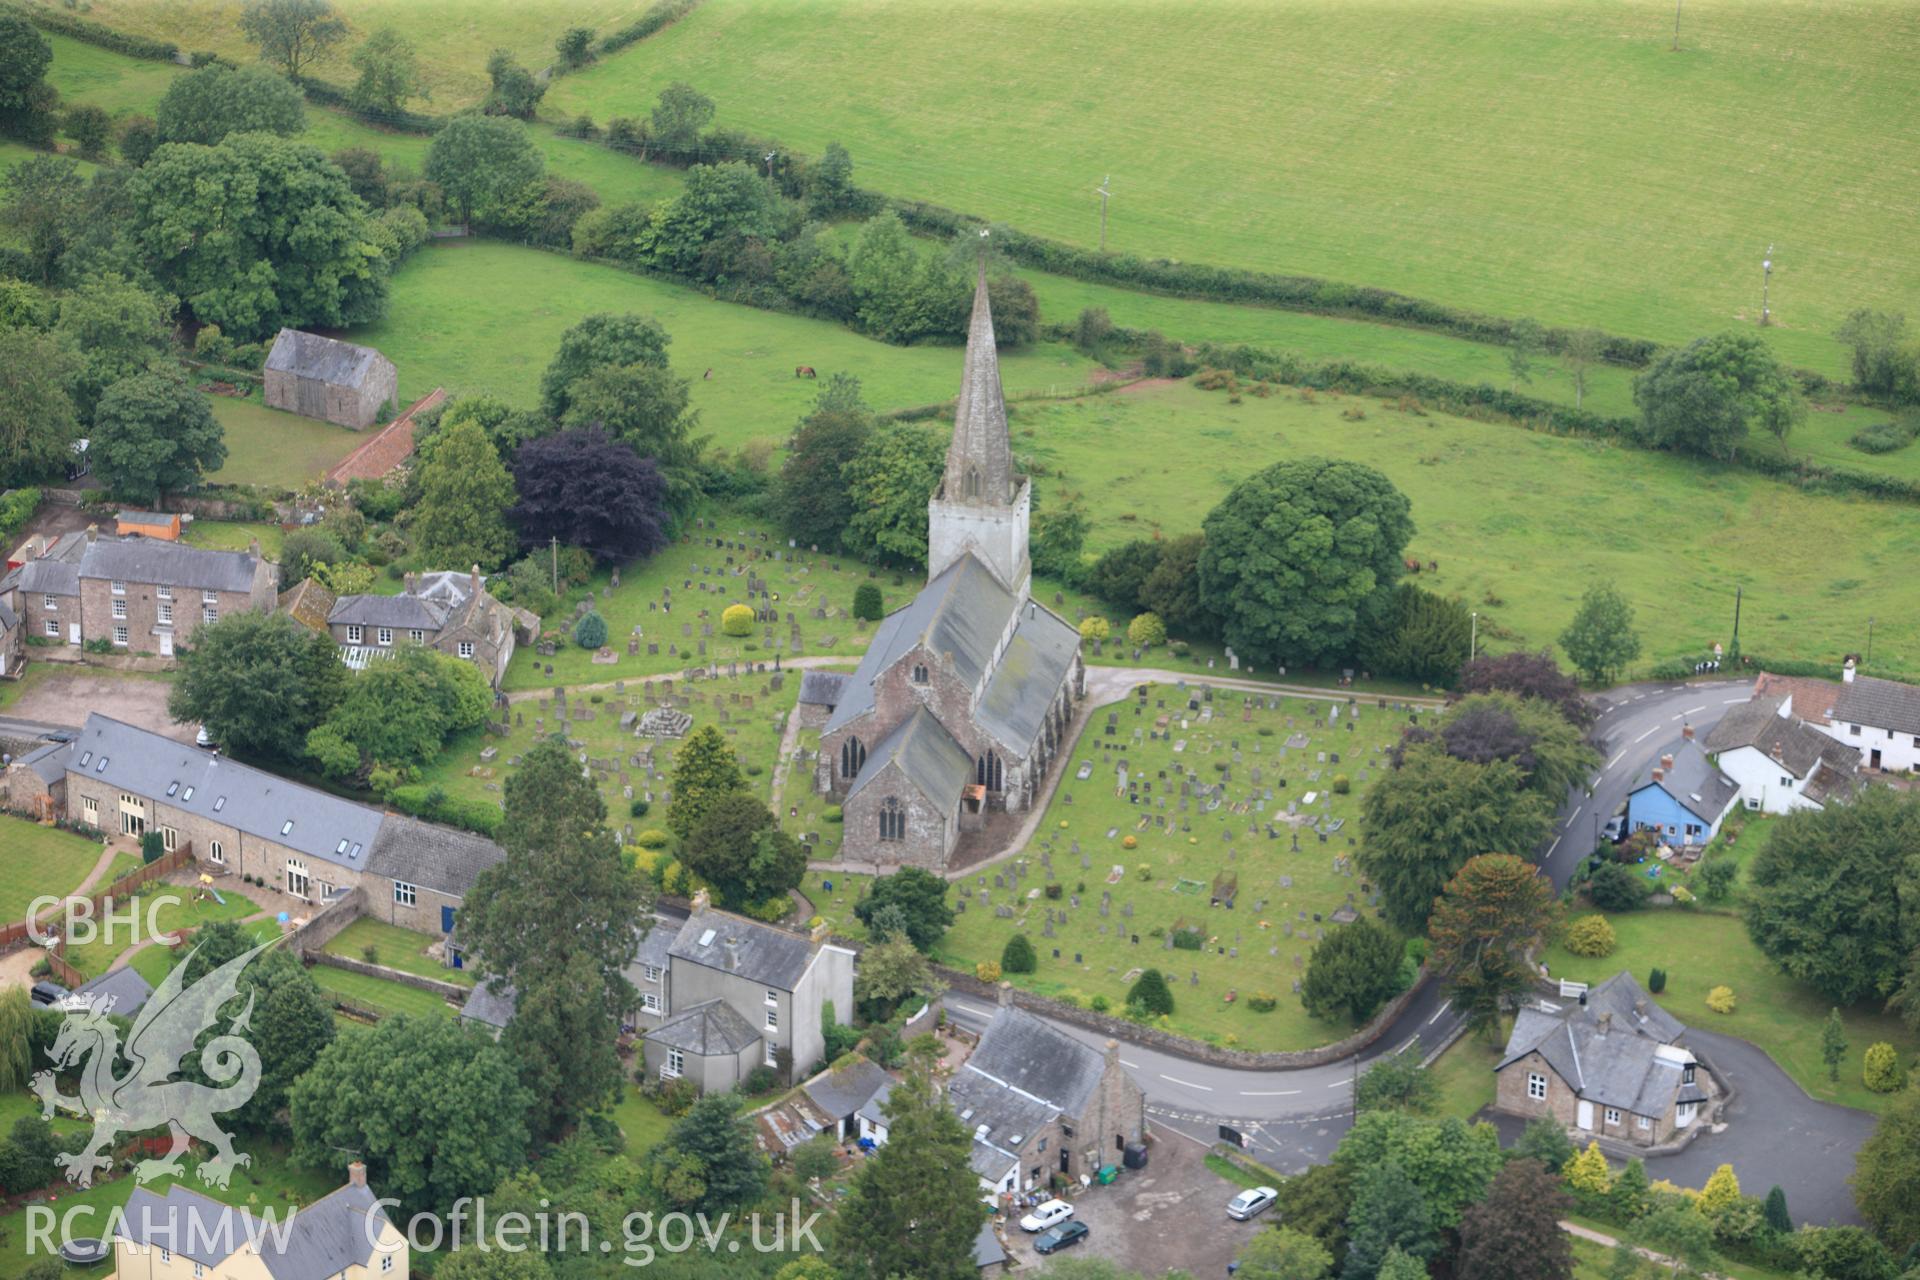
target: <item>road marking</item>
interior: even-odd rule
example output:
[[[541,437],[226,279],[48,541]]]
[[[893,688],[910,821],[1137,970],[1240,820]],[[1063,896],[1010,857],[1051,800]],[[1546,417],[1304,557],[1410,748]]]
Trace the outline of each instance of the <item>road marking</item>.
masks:
[[[1441,1005],[1433,1016],[1428,1021],[1427,1025],[1431,1025],[1447,1012],[1451,1002],[1450,998]]]
[[[1551,856],[1553,852],[1557,849],[1562,837],[1556,836],[1555,840],[1549,848],[1548,854]]]
[[[1349,1086],[1352,1082],[1347,1079],[1342,1079],[1325,1086],[1330,1089],[1335,1088],[1344,1088]]]
[[[1643,741],[1657,731],[1657,726],[1649,729],[1634,740],[1636,744]]]
[[[1643,693],[1634,695],[1629,701],[1632,702],[1636,702],[1647,696]]]
[[[1394,1056],[1398,1056],[1405,1053],[1408,1049],[1418,1042],[1418,1033],[1410,1037],[1397,1048],[1394,1051]]]
[[[1743,696],[1729,699],[1723,701],[1722,705],[1732,705],[1738,703],[1744,703],[1750,701],[1752,698]]]
[[[1588,783],[1588,788],[1589,795],[1598,786],[1604,774],[1596,774]]]
[[[1162,1074],[1158,1077],[1182,1087],[1211,1092],[1212,1087],[1184,1081]]]
[[[1240,1096],[1257,1097],[1293,1096],[1299,1094],[1300,1090],[1288,1090],[1286,1091],[1241,1091]]]
[[[1620,752],[1615,755],[1607,764],[1606,769],[1609,771],[1615,767],[1623,757],[1625,753],[1624,747]]]
[[[1137,1063],[1132,1062],[1122,1059],[1121,1063],[1124,1067],[1137,1070],[1139,1068]]]
[[[1692,715],[1707,709],[1707,705],[1703,705],[1688,709],[1681,714],[1685,715]]]
[[[1569,817],[1566,824],[1569,827],[1578,819],[1584,806],[1578,806]]]

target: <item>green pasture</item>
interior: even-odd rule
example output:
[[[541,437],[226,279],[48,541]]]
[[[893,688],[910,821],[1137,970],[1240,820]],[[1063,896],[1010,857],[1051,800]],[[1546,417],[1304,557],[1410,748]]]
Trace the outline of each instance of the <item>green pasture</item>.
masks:
[[[747,128],[817,155],[834,140],[850,147],[862,185],[942,204],[1087,246],[1099,243],[1101,179],[1110,177],[1109,246],[1116,251],[1321,276],[1394,289],[1471,308],[1677,340],[1759,316],[1762,256],[1774,245],[1773,340],[1795,362],[1839,372],[1831,328],[1853,306],[1907,303],[1920,280],[1903,222],[1920,142],[1920,64],[1920,10],[1882,0],[1842,8],[1712,0],[1686,6],[1679,52],[1672,52],[1674,8],[1661,0],[1594,6],[1573,1],[1443,0],[1437,4],[1352,6],[1317,0],[1223,6],[1196,0],[1118,0],[1094,23],[1068,5],[977,5],[953,38],[931,38],[929,4],[865,0],[710,0],[683,22],[595,67],[557,81],[543,104],[550,116],[644,114],[665,84],[684,79],[716,99],[719,123]]]
[[[438,940],[425,934],[363,916],[346,927],[323,948],[326,952],[359,961],[374,963],[426,978],[471,987],[474,980],[470,971],[448,967],[427,955],[427,949]],[[367,948],[374,948],[375,958],[368,960]]]
[[[277,488],[295,488],[316,482],[325,472],[369,438],[369,433],[353,431],[330,423],[267,407],[257,392],[246,399],[217,395],[209,397],[216,418],[222,425],[227,453],[225,464],[208,478],[221,483],[262,485]]]
[[[1087,730],[1057,765],[1063,776],[1035,836],[1021,857],[970,873],[953,882],[964,909],[935,948],[941,961],[964,970],[998,959],[1013,933],[1025,933],[1040,958],[1036,974],[1003,976],[1038,993],[1087,1001],[1099,995],[1119,1010],[1139,969],[1159,968],[1168,978],[1177,1004],[1168,1026],[1176,1032],[1253,1050],[1302,1049],[1339,1039],[1352,1028],[1309,1018],[1293,990],[1315,942],[1350,896],[1361,912],[1369,911],[1366,882],[1355,865],[1361,798],[1408,721],[1408,713],[1365,704],[1259,697],[1221,689],[1209,701],[1197,685],[1158,686],[1094,711]],[[1209,906],[1218,878],[1237,879],[1235,906]],[[1198,929],[1203,950],[1172,948],[1175,930]],[[1278,998],[1275,1010],[1256,1013],[1247,1001],[1261,991]],[[1066,919],[1047,934],[1047,912],[1064,912]],[[1349,779],[1350,794],[1332,793],[1338,776]],[[1061,885],[1060,899],[1046,896],[1048,881]]]
[[[0,921],[11,923],[25,921],[32,900],[45,895],[63,896],[77,889],[98,860],[102,849],[100,842],[11,816],[0,815],[0,892]]]
[[[1740,639],[1748,653],[1833,661],[1864,644],[1868,618],[1876,616],[1875,651],[1894,670],[1920,663],[1920,580],[1909,569],[1920,542],[1920,511],[1910,506],[1809,493],[1748,472],[1587,439],[1552,436],[1435,413],[1417,416],[1370,398],[1276,389],[1268,396],[1204,392],[1182,382],[1045,405],[1016,405],[1013,447],[1061,473],[1049,483],[1079,497],[1091,523],[1089,547],[1096,550],[1158,530],[1169,536],[1194,530],[1206,512],[1248,472],[1283,458],[1318,454],[1353,459],[1380,468],[1409,497],[1417,531],[1407,554],[1440,567],[1414,580],[1429,589],[1460,597],[1479,612],[1480,640],[1503,647],[1552,645],[1592,581],[1613,581],[1637,608],[1645,662],[1704,651],[1730,636],[1735,588],[1745,588]]]

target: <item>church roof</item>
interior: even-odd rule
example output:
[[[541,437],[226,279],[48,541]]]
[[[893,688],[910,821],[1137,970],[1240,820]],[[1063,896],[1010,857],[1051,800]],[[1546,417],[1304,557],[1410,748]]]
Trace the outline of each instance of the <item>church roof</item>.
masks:
[[[1052,612],[1029,599],[1015,631],[989,681],[978,708],[977,722],[1002,743],[1025,756],[1044,727],[1046,714],[1069,671],[1081,640],[1077,629]]]
[[[996,344],[983,264],[977,275],[961,386],[958,397],[953,431],[941,492],[947,501],[976,500],[987,504],[1004,505],[1011,500],[1016,487],[1002,387],[998,369]],[[970,493],[965,479],[970,470],[978,474],[979,486]]]
[[[924,707],[918,707],[875,748],[848,793],[849,800],[893,762],[942,814],[956,812],[961,794],[973,776],[973,761],[943,725]]]

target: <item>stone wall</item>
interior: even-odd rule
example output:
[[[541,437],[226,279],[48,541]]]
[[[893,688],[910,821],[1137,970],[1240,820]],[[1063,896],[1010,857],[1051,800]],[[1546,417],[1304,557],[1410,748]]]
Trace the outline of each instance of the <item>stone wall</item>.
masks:
[[[298,957],[304,958],[310,954],[317,953],[364,912],[366,897],[360,888],[356,887],[337,897],[288,936],[288,947]]]
[[[416,974],[323,951],[314,950],[306,953],[305,958],[309,964],[322,965],[389,981],[431,993],[463,1005],[471,991],[466,987]]]

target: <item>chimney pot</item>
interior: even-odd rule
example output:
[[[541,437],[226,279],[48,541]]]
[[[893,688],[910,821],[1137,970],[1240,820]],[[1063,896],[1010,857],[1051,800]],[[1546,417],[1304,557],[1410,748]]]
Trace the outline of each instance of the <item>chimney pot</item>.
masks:
[[[417,594],[416,590],[418,578],[417,573],[410,571],[404,574],[404,581],[405,593],[409,595]]]
[[[1004,1008],[1012,1006],[1012,984],[1007,981],[1003,981],[998,984],[996,995],[998,1005]]]
[[[703,912],[710,909],[711,901],[709,891],[701,887],[694,895],[691,901],[692,911]]]
[[[1670,754],[1663,754],[1661,758],[1661,768],[1666,771],[1671,771],[1674,766],[1674,757]]]
[[[1596,1026],[1599,1034],[1605,1035],[1610,1028],[1611,1012],[1602,1011],[1596,1017]]]
[[[92,544],[97,540],[98,532],[98,528],[97,524],[90,523],[87,527],[85,534],[87,543]],[[1850,673],[1848,678],[1851,679]]]
[[[1663,780],[1665,773],[1663,769],[1656,767],[1652,772],[1651,777],[1653,782],[1659,782]]]
[[[362,1187],[367,1186],[366,1167],[363,1162],[357,1160],[349,1163],[347,1167],[348,1181],[351,1186]]]
[[[1692,740],[1695,736],[1695,729],[1690,723],[1683,725],[1683,738],[1687,740]]]
[[[824,920],[812,927],[809,934],[810,945],[818,947],[826,943],[830,936],[830,925]]]

